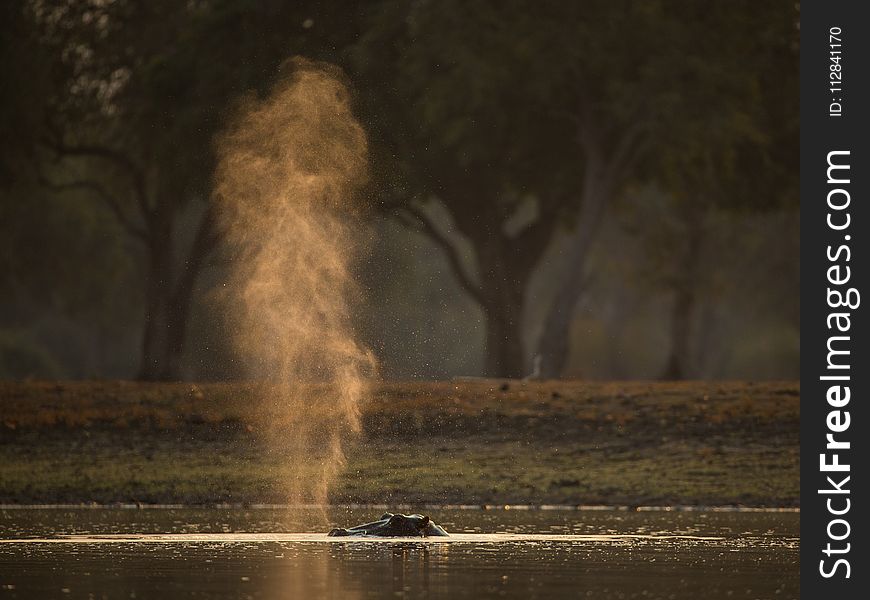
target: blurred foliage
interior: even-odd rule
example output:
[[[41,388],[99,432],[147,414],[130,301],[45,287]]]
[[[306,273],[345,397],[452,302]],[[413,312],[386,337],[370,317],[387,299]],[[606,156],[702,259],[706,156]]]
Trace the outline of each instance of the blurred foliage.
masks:
[[[34,163],[38,158],[38,142],[49,112],[48,100],[53,92],[56,81],[52,69],[53,58],[51,50],[43,45],[26,8],[28,0],[8,0],[0,4],[0,86],[3,92],[0,96],[0,191],[6,189],[22,176],[33,175]]]
[[[266,90],[287,57],[301,53],[331,60],[355,32],[355,23],[337,3],[224,1],[183,3],[168,0],[103,2],[98,0],[55,2],[33,0],[15,2],[13,34],[40,47],[36,56],[46,59],[51,84],[43,92],[33,86],[21,90],[20,102],[35,97],[44,110],[32,112],[37,141],[44,156],[31,161],[45,187],[64,194],[73,190],[89,193],[98,210],[112,214],[122,230],[137,247],[133,251],[142,282],[143,306],[140,378],[177,378],[197,282],[221,238],[209,205],[214,158],[213,139],[244,92]],[[13,63],[21,52],[14,52],[9,59]]]
[[[565,341],[573,309],[583,292],[582,280],[601,216],[627,187],[655,185],[663,189],[669,204],[646,205],[636,193],[628,198],[639,227],[651,236],[650,248],[672,248],[666,265],[654,265],[653,271],[675,265],[682,280],[694,278],[694,268],[683,268],[703,232],[683,235],[673,228],[650,226],[660,217],[704,221],[705,206],[756,211],[793,201],[797,177],[797,13],[782,1],[704,5],[693,2],[533,2],[513,0],[496,5],[448,0],[438,2],[383,2],[370,11],[366,31],[350,53],[360,84],[360,104],[372,130],[381,203],[430,236],[450,258],[458,282],[484,311],[488,375],[516,376],[528,372],[522,338],[527,288],[557,233],[575,230],[571,263],[553,292],[553,304],[536,307],[547,315],[536,352],[548,363],[555,352],[550,375],[559,375],[568,345]],[[437,203],[446,208],[449,217],[439,228],[425,208]],[[459,239],[472,244],[471,256],[458,250]]]
[[[239,372],[225,343],[223,309],[208,291],[222,284],[224,253],[208,219],[215,136],[246,93],[264,94],[294,54],[337,63],[347,70],[370,141],[374,176],[369,199],[393,224],[377,219],[373,258],[359,269],[370,300],[360,311],[359,325],[394,375],[440,377],[455,374],[525,374],[556,297],[571,283],[593,279],[572,291],[573,349],[567,375],[654,376],[656,359],[623,360],[613,329],[626,322],[624,335],[662,358],[660,348],[668,344],[690,347],[693,375],[764,373],[764,367],[711,369],[703,356],[712,343],[737,348],[742,332],[767,323],[788,359],[771,358],[770,374],[795,373],[793,332],[797,324],[797,222],[780,216],[796,209],[798,177],[797,8],[781,0],[700,3],[688,0],[592,0],[585,2],[507,0],[498,3],[401,0],[363,2],[210,0],[200,1],[8,0],[0,11],[0,261],[0,327],[33,344],[63,345],[43,333],[56,318],[78,331],[76,344],[113,356],[112,369],[93,362],[98,372],[133,374],[137,355],[148,354],[135,339],[180,327],[172,318],[183,312],[182,337],[188,340],[182,365],[166,366],[163,374],[218,377]],[[752,223],[782,224],[778,246]],[[701,322],[728,323],[729,332],[707,339]],[[666,330],[679,314],[692,321],[683,333]],[[571,262],[572,248],[589,242],[580,262]],[[595,177],[601,178],[597,198],[586,189]],[[782,320],[769,307],[782,305]]]
[[[709,158],[717,171],[738,174],[737,166],[757,165],[781,171],[764,182],[777,191],[794,180],[797,124],[797,15],[781,1],[727,3],[596,1],[577,3],[513,0],[496,5],[446,0],[442,2],[385,2],[370,11],[364,36],[351,49],[351,63],[360,77],[360,100],[385,161],[385,177],[405,195],[435,194],[446,203],[470,203],[476,208],[491,201],[516,204],[532,193],[538,203],[560,203],[567,225],[577,212],[577,200],[564,201],[562,194],[577,195],[584,160],[577,135],[598,135],[608,144],[616,143],[622,130],[637,129],[656,150],[645,163],[645,174],[675,188],[681,175],[707,172],[700,163]],[[746,194],[730,199],[754,209],[768,197],[755,187],[756,197]],[[582,110],[589,110],[595,123],[577,126]]]

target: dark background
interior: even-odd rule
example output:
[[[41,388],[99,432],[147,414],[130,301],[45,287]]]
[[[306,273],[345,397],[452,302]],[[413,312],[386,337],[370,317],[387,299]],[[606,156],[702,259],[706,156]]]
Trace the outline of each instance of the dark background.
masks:
[[[212,214],[211,191],[216,137],[245,93],[266,94],[288,58],[298,55],[339,64],[347,76],[358,116],[370,137],[372,176],[359,220],[370,251],[357,265],[363,292],[356,321],[389,378],[442,378],[457,375],[523,376],[539,365],[541,376],[597,378],[798,378],[800,345],[798,159],[798,5],[784,1],[695,2],[533,1],[246,2],[239,0],[134,2],[6,0],[0,11],[0,377],[223,379],[241,375],[227,334],[231,323],[218,293],[232,259]]]

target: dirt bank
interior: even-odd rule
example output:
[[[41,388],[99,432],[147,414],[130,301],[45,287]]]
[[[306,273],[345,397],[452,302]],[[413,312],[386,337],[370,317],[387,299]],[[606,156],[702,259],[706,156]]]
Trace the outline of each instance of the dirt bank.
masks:
[[[363,412],[364,433],[350,448],[347,467],[331,495],[332,502],[390,503],[677,504],[797,506],[799,502],[799,382],[712,382],[657,383],[511,382],[477,381],[390,383],[378,386]],[[0,382],[0,503],[114,502],[177,503],[283,503],[279,459],[262,448],[254,409],[257,394],[253,385],[168,383],[102,382]]]

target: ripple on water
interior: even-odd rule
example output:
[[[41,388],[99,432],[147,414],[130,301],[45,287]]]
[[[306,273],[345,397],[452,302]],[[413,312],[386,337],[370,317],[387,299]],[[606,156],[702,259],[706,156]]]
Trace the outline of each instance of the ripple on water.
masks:
[[[238,510],[176,509],[161,511],[80,511],[66,509],[49,511],[0,511],[0,593],[0,598],[81,597],[157,597],[167,600],[198,594],[213,597],[436,597],[469,598],[498,596],[510,598],[609,597],[738,598],[798,596],[799,515],[792,513],[734,513],[591,511],[429,511],[430,516],[454,534],[449,538],[413,539],[368,539],[328,538],[323,534],[332,526],[365,521],[372,513],[367,509],[339,509],[329,515],[330,522],[317,522],[314,512],[289,514],[283,509]]]

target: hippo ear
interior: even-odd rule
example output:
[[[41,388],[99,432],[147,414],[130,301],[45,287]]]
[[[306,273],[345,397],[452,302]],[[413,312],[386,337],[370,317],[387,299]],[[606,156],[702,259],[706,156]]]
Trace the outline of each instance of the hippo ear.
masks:
[[[379,520],[381,520],[390,519],[392,516],[393,518],[393,513],[386,512],[381,516]]]

